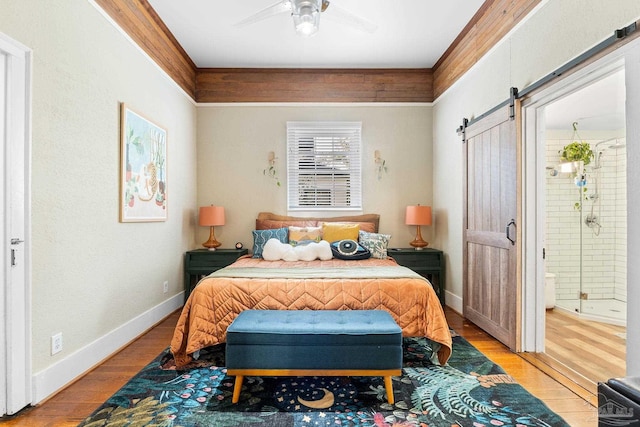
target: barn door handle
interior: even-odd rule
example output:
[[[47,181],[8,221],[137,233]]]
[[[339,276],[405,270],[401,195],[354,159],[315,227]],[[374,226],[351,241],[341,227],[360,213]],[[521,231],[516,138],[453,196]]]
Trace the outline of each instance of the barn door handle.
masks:
[[[508,224],[507,224],[505,228],[506,238],[510,241],[512,245],[515,245],[515,240],[510,237],[510,227],[513,225],[515,225],[515,220],[513,219],[512,218]]]

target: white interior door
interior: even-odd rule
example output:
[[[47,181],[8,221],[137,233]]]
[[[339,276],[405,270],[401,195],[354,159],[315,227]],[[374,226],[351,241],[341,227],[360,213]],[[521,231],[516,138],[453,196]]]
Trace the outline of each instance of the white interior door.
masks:
[[[0,158],[2,181],[0,192],[2,211],[2,270],[5,285],[0,293],[0,318],[4,319],[0,334],[0,415],[13,414],[31,403],[30,270],[30,144],[30,50],[0,33],[0,137],[3,149]]]

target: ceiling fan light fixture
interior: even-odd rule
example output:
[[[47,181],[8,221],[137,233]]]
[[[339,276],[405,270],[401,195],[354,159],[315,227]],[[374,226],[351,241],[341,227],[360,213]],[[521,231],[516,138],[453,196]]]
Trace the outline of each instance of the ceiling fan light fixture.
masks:
[[[292,10],[292,15],[295,29],[298,35],[309,37],[317,33],[319,28],[320,17],[322,0],[294,0],[291,2]]]

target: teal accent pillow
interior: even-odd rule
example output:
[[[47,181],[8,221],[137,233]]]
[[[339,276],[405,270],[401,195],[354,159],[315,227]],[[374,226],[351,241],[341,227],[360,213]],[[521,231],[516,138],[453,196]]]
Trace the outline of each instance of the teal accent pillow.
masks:
[[[370,251],[372,258],[376,258],[383,259],[387,258],[387,250],[389,242],[391,235],[359,231],[359,243],[364,247]]]
[[[288,228],[286,227],[284,228],[273,229],[259,230],[255,230],[252,232],[254,241],[253,250],[253,258],[262,258],[262,254],[264,246],[269,239],[274,238],[278,240],[283,243],[288,243]]]

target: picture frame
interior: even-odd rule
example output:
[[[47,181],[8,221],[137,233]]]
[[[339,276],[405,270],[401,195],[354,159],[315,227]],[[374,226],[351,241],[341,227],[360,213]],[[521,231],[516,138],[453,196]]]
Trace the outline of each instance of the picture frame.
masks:
[[[167,133],[165,129],[136,112],[121,102],[120,193],[120,222],[150,222],[167,220]]]

